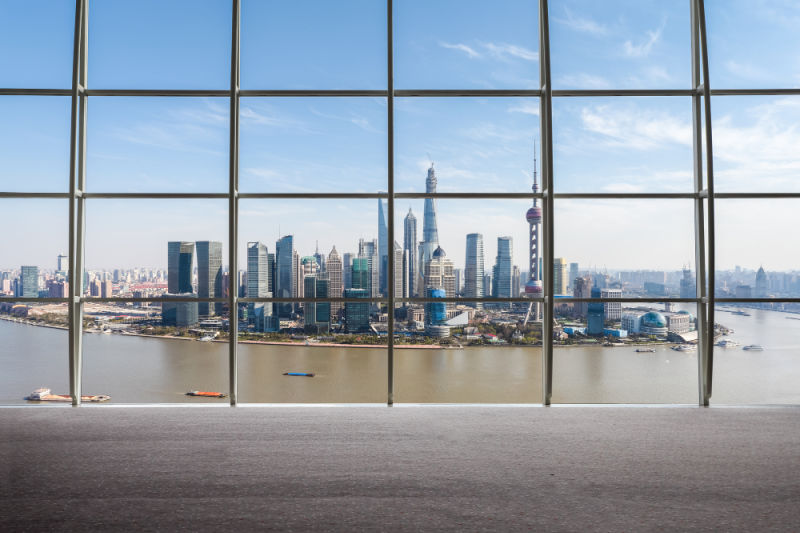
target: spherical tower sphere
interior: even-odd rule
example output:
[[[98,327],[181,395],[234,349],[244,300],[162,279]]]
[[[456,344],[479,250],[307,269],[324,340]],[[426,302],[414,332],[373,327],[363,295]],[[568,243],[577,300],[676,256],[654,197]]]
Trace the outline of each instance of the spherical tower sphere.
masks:
[[[536,224],[541,222],[542,218],[542,211],[541,207],[537,206],[533,206],[527,211],[526,216],[527,221],[531,224]]]
[[[642,325],[646,327],[663,328],[667,326],[666,319],[662,314],[654,311],[652,311],[645,314],[642,318]]]
[[[542,282],[538,280],[529,280],[525,286],[525,294],[541,294],[543,291]]]

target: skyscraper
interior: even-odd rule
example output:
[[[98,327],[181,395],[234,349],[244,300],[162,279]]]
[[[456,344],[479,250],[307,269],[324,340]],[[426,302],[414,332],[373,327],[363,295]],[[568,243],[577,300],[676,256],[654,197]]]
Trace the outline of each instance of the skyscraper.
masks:
[[[417,284],[418,276],[417,245],[417,220],[409,207],[409,211],[404,220],[404,236],[403,247],[406,251],[408,256],[408,296],[416,296],[418,292]]]
[[[327,259],[327,270],[329,286],[328,287],[328,293],[330,297],[342,298],[343,290],[343,263],[334,245]],[[343,304],[334,302],[330,304],[330,321],[332,325],[338,322],[339,312]]]
[[[554,295],[567,295],[568,278],[567,261],[563,258],[554,258],[553,283]]]
[[[766,273],[761,265],[757,272],[755,280],[755,298],[766,298],[768,295],[768,279]]]
[[[352,284],[351,288],[356,289],[363,289],[369,291],[371,280],[369,264],[368,259],[364,257],[360,257],[352,260],[351,271],[351,280]]]
[[[602,302],[589,302],[587,308],[587,335],[602,335],[604,328],[604,306]],[[591,298],[601,298],[601,289],[595,286],[591,290]]]
[[[276,291],[275,298],[291,298],[295,295],[293,291],[293,283],[295,275],[293,236],[287,235],[280,238],[276,243],[276,272],[275,287]],[[279,303],[276,305],[279,317],[290,317],[292,312],[292,303]]]
[[[508,236],[502,236],[497,238],[497,255],[493,269],[492,292],[492,297],[512,297],[512,279],[513,273],[512,254],[513,246],[512,237]],[[500,307],[509,307],[511,304],[504,304]]]
[[[575,279],[579,277],[579,263],[575,262],[569,263],[569,273],[568,290],[573,290],[574,288]]]
[[[404,281],[403,277],[404,257],[404,251],[395,240],[393,248],[393,259],[394,279],[394,294],[395,298],[401,298],[403,295]],[[400,307],[402,304],[396,302],[395,307]]]
[[[20,283],[19,296],[25,298],[34,298],[39,296],[38,280],[39,276],[38,266],[21,266]]]
[[[368,302],[362,303],[357,303],[349,302],[345,304],[345,331],[348,333],[356,333],[369,331],[369,309],[370,305]],[[368,289],[355,288],[345,290],[345,298],[370,298]],[[355,262],[353,267],[355,270]]]
[[[387,274],[388,268],[388,230],[384,210],[384,201],[379,198],[378,201],[378,255],[379,291],[383,294],[387,294],[387,282],[388,278]]]
[[[691,270],[688,268],[684,268],[682,272],[682,277],[679,283],[680,290],[679,295],[680,298],[694,298],[697,296],[696,291],[696,285],[694,277]]]
[[[267,247],[260,242],[247,242],[247,284],[246,297],[251,298],[263,298],[270,297],[269,290],[269,279],[268,256]]]
[[[446,298],[453,298],[456,296],[455,289],[455,280],[453,262],[447,258],[444,250],[439,245],[434,252],[431,260],[426,263],[424,273],[425,285],[426,289],[431,288],[444,290]],[[449,303],[447,307],[452,308],[455,304]]]
[[[483,235],[479,233],[471,233],[466,236],[466,250],[464,296],[468,298],[480,298],[485,296],[484,290],[483,279],[485,274],[484,269],[484,256]],[[482,308],[483,304],[479,302],[468,304],[476,308]]]
[[[170,241],[168,244],[168,292],[173,294],[192,293],[192,272],[194,257],[195,243],[184,241]]]
[[[538,206],[538,199],[534,196],[533,205],[526,213],[526,219],[529,224],[529,247],[528,251],[529,259],[529,279],[526,283],[524,289],[526,297],[537,298],[542,297],[543,291],[540,266],[541,266],[539,240],[542,217],[542,208]],[[534,321],[538,321],[542,318],[540,302],[531,302],[532,317]],[[536,153],[534,146],[534,163],[532,193],[538,194]]]
[[[222,285],[222,243],[215,241],[196,241],[198,272],[198,288],[197,293],[199,298],[218,298],[223,296]],[[206,302],[198,302],[198,312],[199,316],[218,314],[222,312],[223,303],[210,304]]]
[[[354,258],[354,254],[350,253],[344,253],[342,257],[342,286],[343,290],[345,289],[352,288],[352,263]]]
[[[425,198],[424,203],[423,226],[423,239],[420,245],[419,252],[420,273],[424,271],[425,266],[430,260],[439,243],[438,238],[438,233],[436,207],[436,200],[433,198]],[[437,180],[432,163],[428,171],[426,181],[426,193],[436,193]]]
[[[367,288],[370,292],[370,297],[379,297],[378,246],[377,238],[367,242],[363,238],[359,240],[359,247],[358,258],[367,258],[369,270],[369,286],[360,288]],[[354,284],[352,288],[356,288]]]
[[[184,241],[168,241],[168,296],[195,297],[192,286],[192,272],[194,259],[195,243]],[[198,302],[163,302],[162,307],[162,324],[183,327],[195,324],[198,318]]]

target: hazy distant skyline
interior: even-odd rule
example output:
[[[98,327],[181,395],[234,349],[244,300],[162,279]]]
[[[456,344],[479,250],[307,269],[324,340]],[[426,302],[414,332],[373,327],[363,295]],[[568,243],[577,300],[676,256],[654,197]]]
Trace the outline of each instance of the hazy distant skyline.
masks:
[[[380,97],[326,98],[241,98],[239,171],[241,192],[375,192],[387,190],[387,101]],[[228,192],[229,103],[227,98],[89,97],[87,139],[87,191],[92,192]],[[612,98],[553,98],[554,192],[691,192],[693,188],[690,97],[620,97]],[[534,141],[539,147],[539,98],[395,98],[395,187],[398,192],[423,191],[426,169],[435,160],[439,192],[530,191]],[[385,3],[364,1],[334,4],[242,2],[242,88],[384,89],[386,80]],[[395,88],[538,88],[537,3],[509,0],[501,8],[477,1],[396,2],[395,6]],[[136,4],[90,3],[89,88],[228,89],[230,81],[230,2],[148,1]],[[605,89],[609,88],[690,89],[690,2],[624,1],[611,5],[582,0],[550,1],[553,88]],[[695,262],[692,200],[555,200],[555,256],[597,268],[673,270]],[[715,186],[717,192],[800,191],[800,96],[722,96],[712,98]],[[227,200],[87,200],[86,268],[165,267],[168,240],[227,240]],[[800,40],[794,35],[800,7],[788,2],[707,1],[711,87],[797,87],[800,82]],[[0,191],[67,192],[68,185],[70,98],[58,96],[1,96],[0,105]],[[240,201],[240,258],[248,240],[262,240],[271,251],[279,234],[293,234],[301,255],[321,251],[356,252],[358,238],[377,238],[377,200]],[[0,53],[0,87],[70,87],[73,6],[68,2],[5,3],[0,10],[0,49],[15,53]],[[797,200],[717,200],[717,268],[800,269],[800,252],[782,243],[788,228],[798,227]],[[0,268],[52,264],[67,248],[67,200],[0,199]],[[524,217],[529,201],[439,200],[440,244],[459,268],[463,267],[466,233],[483,233],[487,265],[493,264],[497,236],[514,237],[514,263],[526,269],[527,227]],[[421,221],[423,200],[396,200],[396,229],[410,206]]]

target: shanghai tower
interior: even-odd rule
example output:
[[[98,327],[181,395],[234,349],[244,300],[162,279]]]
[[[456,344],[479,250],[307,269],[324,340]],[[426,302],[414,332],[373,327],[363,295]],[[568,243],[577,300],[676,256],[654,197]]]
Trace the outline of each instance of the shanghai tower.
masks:
[[[434,252],[439,245],[436,215],[436,200],[433,198],[425,198],[424,203],[423,226],[423,240],[420,246],[420,267],[418,272],[424,272],[425,266],[432,258]],[[426,182],[426,193],[436,193],[437,180],[432,163],[428,171]]]

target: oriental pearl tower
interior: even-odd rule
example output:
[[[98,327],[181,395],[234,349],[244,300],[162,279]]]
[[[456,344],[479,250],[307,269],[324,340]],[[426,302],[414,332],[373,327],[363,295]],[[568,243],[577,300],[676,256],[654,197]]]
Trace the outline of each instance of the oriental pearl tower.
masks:
[[[538,206],[538,200],[534,197],[532,207],[527,210],[526,217],[529,227],[529,279],[525,285],[525,295],[530,298],[541,297],[543,293],[543,289],[539,264],[540,255],[539,238],[542,219],[542,208]],[[531,302],[525,321],[525,324],[532,315],[534,321],[541,321],[540,302]],[[536,155],[534,147],[534,160],[533,183],[532,190],[535,195],[538,191]]]

